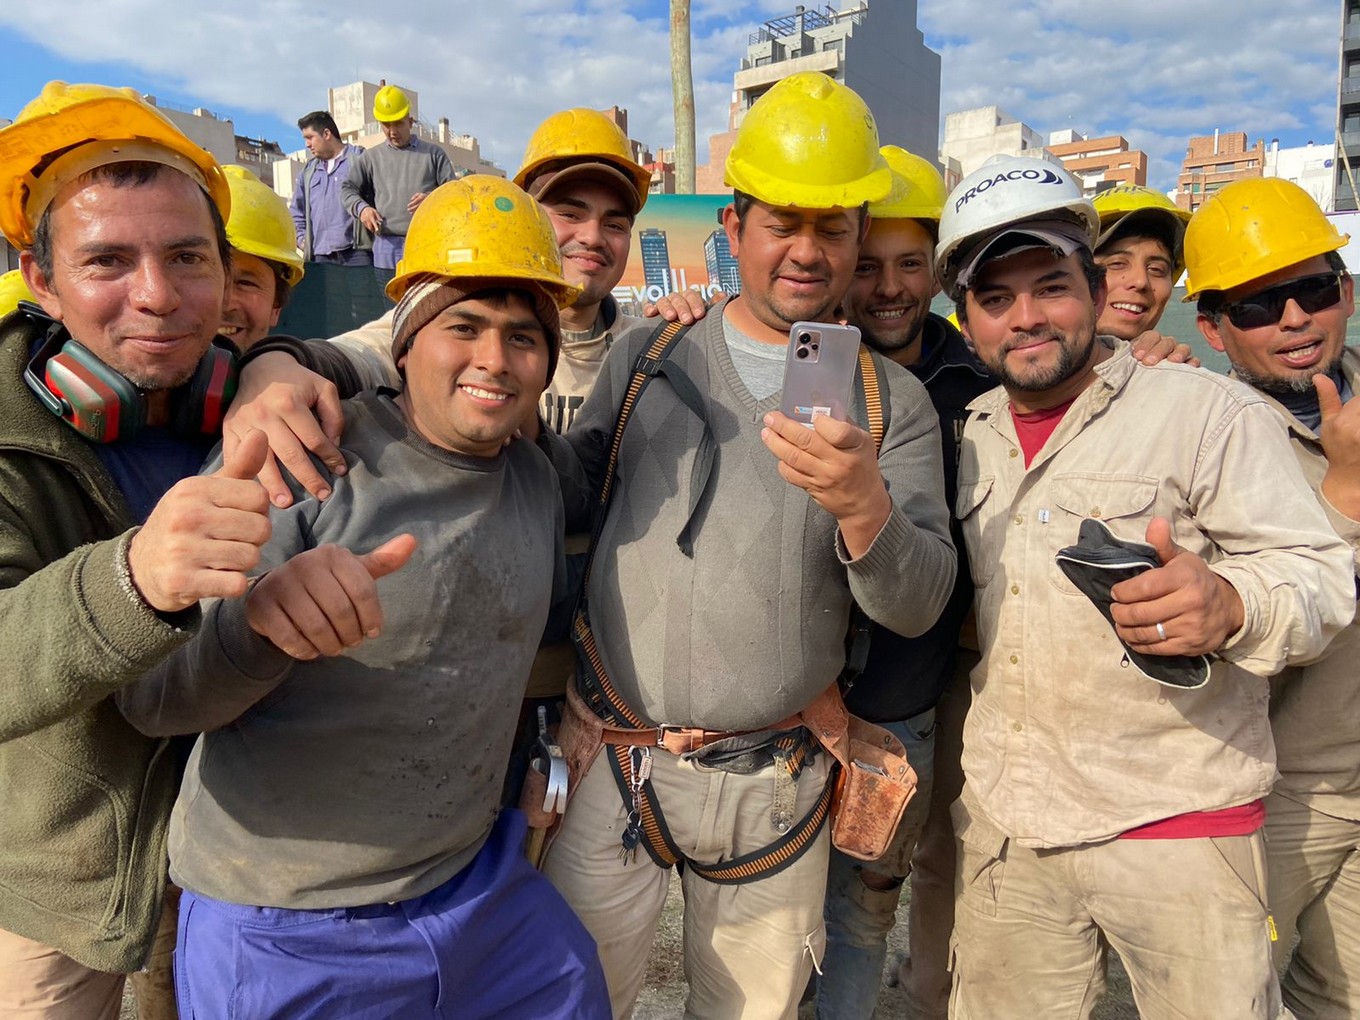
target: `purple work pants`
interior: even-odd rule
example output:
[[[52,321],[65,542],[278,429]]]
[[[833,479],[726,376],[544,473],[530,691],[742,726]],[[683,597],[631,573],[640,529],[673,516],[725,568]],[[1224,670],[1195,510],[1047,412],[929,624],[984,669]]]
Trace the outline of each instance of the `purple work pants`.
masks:
[[[610,1019],[609,1000],[593,940],[549,882],[529,866],[521,851],[526,826],[520,811],[505,810],[472,863],[448,882],[419,898],[393,904],[315,910],[251,907],[222,902],[184,890],[174,972],[181,1020],[271,1020],[333,1020],[517,1018]]]

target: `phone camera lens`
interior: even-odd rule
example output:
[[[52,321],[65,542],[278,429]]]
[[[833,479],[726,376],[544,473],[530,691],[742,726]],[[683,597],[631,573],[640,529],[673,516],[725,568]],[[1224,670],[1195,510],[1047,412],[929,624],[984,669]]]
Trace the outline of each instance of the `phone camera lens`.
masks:
[[[799,343],[806,344],[811,341],[811,334],[804,332],[799,335],[798,339]]]
[[[819,349],[819,345],[815,343],[810,345],[812,351],[816,351]]]
[[[806,347],[800,347],[796,349],[796,357],[800,359],[806,359],[809,353]]]

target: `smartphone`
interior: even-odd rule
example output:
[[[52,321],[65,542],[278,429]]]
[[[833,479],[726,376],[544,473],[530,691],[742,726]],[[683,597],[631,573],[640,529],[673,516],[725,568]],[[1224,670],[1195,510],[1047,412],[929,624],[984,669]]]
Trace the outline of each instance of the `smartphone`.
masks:
[[[853,326],[831,323],[799,321],[792,326],[787,351],[781,408],[783,414],[811,428],[813,414],[822,414],[844,421],[848,417],[855,371],[861,339],[860,330]]]

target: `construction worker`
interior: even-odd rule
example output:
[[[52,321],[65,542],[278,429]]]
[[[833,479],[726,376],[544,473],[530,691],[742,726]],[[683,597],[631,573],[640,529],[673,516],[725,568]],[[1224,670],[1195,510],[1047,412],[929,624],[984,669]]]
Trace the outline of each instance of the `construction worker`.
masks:
[[[1120,952],[1142,1017],[1277,1017],[1281,1005],[1271,954],[1261,823],[1275,768],[1267,716],[1267,678],[1285,665],[1314,658],[1352,617],[1355,588],[1351,550],[1333,532],[1289,452],[1277,415],[1261,397],[1238,383],[1176,364],[1137,369],[1128,344],[1096,334],[1107,291],[1092,251],[1100,230],[1095,210],[1067,171],[1026,158],[998,157],[962,181],[945,204],[935,265],[975,351],[1003,385],[972,402],[959,462],[957,507],[972,573],[980,651],[964,733],[964,790],[953,812],[960,840],[951,1016],[964,1020],[1035,1015],[1087,1016],[1103,990],[1107,947]]]
[[[309,157],[297,179],[289,207],[296,231],[296,242],[305,260],[348,266],[372,266],[372,240],[344,206],[340,190],[352,163],[363,151],[361,147],[343,141],[333,116],[326,110],[316,110],[297,120]]]
[[[374,96],[373,118],[378,122],[386,142],[361,152],[354,160],[341,186],[342,199],[346,211],[362,223],[373,236],[373,264],[380,277],[389,278],[402,254],[404,239],[413,213],[430,191],[455,177],[447,152],[437,145],[419,138],[415,133],[409,97],[397,86],[383,85]]]
[[[121,718],[111,695],[187,640],[199,622],[199,598],[240,595],[269,531],[266,494],[254,479],[264,457],[263,435],[251,438],[215,476],[194,477],[217,437],[217,422],[233,387],[234,355],[214,344],[226,285],[228,184],[212,157],[130,89],[51,82],[0,133],[0,176],[13,183],[0,207],[0,229],[17,249],[26,286],[46,314],[17,310],[0,320],[0,419],[4,424],[0,495],[6,509],[0,524],[0,638],[11,662],[0,709],[0,1016],[117,1020],[126,973],[141,968],[151,948],[165,880],[165,830],[179,775],[175,756],[163,741],[145,738]]]
[[[558,309],[572,299],[550,221],[525,192],[499,177],[474,176],[436,188],[413,215],[406,251],[387,293],[397,304],[390,349],[404,379],[401,393],[371,392],[348,404],[341,444],[352,466],[325,503],[306,497],[272,513],[273,532],[248,597],[207,603],[200,637],[123,695],[122,710],[146,732],[160,735],[201,732],[170,827],[170,874],[184,890],[176,979],[183,1011],[199,1018],[312,1014],[370,1020],[387,1017],[508,1016],[605,1020],[610,1009],[594,945],[562,899],[523,857],[524,819],[516,810],[497,811],[503,774],[524,684],[551,603],[563,588],[562,511],[555,473],[529,443],[507,443],[553,373],[559,349]]]
[[[1191,213],[1180,209],[1162,193],[1141,186],[1121,184],[1096,194],[1093,202],[1101,223],[1095,251],[1097,263],[1105,268],[1108,299],[1098,325],[1100,333],[1132,341],[1144,332],[1155,329],[1184,267],[1181,242]]]
[[[1205,201],[1186,230],[1187,298],[1197,300],[1198,327],[1210,345],[1228,355],[1235,376],[1252,386],[1285,421],[1293,453],[1334,529],[1355,548],[1360,541],[1360,434],[1354,426],[1360,407],[1354,400],[1360,352],[1346,345],[1347,322],[1354,310],[1354,284],[1339,253],[1346,243],[1309,194],[1290,181],[1268,178],[1231,183]],[[1285,669],[1272,682],[1271,720],[1280,775],[1266,803],[1266,839],[1271,907],[1279,937],[1274,944],[1276,966],[1288,966],[1281,979],[1284,1004],[1300,1020],[1360,1015],[1360,723],[1360,703],[1355,684],[1355,658],[1360,649],[1360,624],[1352,624],[1311,664]],[[1273,475],[1277,464],[1262,458],[1257,465],[1263,475]]]
[[[892,412],[878,460],[870,434],[853,423],[821,417],[812,431],[776,412],[790,327],[798,320],[830,320],[851,278],[866,223],[865,204],[886,197],[892,184],[868,107],[852,91],[819,73],[802,73],[780,81],[748,111],[726,163],[726,179],[735,192],[722,220],[741,272],[742,294],[713,309],[668,355],[666,378],[639,396],[619,451],[617,490],[607,510],[586,593],[598,657],[624,707],[654,737],[621,765],[608,748],[577,787],[545,868],[599,943],[616,1018],[631,1015],[670,878],[666,860],[685,859],[687,1015],[790,1018],[822,946],[828,835],[811,833],[829,772],[825,753],[798,768],[808,731],[777,732],[820,694],[842,666],[845,618],[852,595],[870,617],[905,633],[921,633],[938,617],[953,577],[934,414],[919,383],[890,363],[872,356]],[[544,432],[541,441],[564,470],[569,528],[597,495],[620,402],[643,344],[614,346],[599,380],[565,439]],[[634,788],[669,841],[659,846],[637,826],[639,801],[624,798]],[[718,861],[744,863],[736,881],[715,880]],[[683,758],[671,751],[677,737],[691,741]]]
[[[293,287],[302,279],[304,272],[303,258],[295,246],[292,220],[282,199],[244,166],[227,165],[222,168],[231,189],[231,214],[225,227],[232,250],[230,277],[219,334],[232,342],[244,353],[273,329]]]

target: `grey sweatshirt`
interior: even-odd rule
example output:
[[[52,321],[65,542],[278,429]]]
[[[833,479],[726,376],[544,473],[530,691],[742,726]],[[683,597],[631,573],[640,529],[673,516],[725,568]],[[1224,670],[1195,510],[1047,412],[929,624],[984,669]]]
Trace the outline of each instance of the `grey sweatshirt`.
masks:
[[[399,149],[385,142],[362,151],[352,162],[348,176],[342,185],[342,200],[346,211],[357,218],[361,210],[368,206],[375,207],[383,220],[381,234],[406,235],[412,215],[407,209],[407,204],[415,193],[428,193],[453,178],[453,167],[446,152],[432,143],[413,137],[409,145]]]
[[[639,399],[623,439],[618,475],[588,587],[590,622],[611,680],[629,706],[652,723],[729,730],[760,729],[805,707],[836,678],[844,662],[844,640],[852,596],[875,621],[906,635],[920,634],[935,621],[950,594],[955,568],[939,451],[938,418],[921,383],[897,365],[875,356],[890,421],[878,462],[894,503],[890,518],[865,555],[849,561],[832,516],[778,474],[776,458],[761,443],[762,416],[779,405],[778,392],[757,403],[740,382],[723,335],[723,308],[716,308],[681,340],[671,357],[702,393],[717,449],[713,469],[705,490],[696,493],[692,471],[704,427],[664,378],[654,379]],[[618,407],[645,336],[631,336],[611,348],[598,382],[564,439],[545,432],[540,441],[561,473],[570,531],[584,526],[603,473]],[[694,502],[692,558],[676,544]],[[857,382],[857,400],[862,416],[863,382]]]
[[[423,895],[460,871],[482,846],[494,818],[525,682],[552,599],[562,588],[562,506],[553,470],[532,444],[513,443],[494,459],[462,457],[432,446],[408,430],[401,412],[388,397],[369,394],[346,403],[343,448],[349,468],[324,504],[301,496],[292,509],[270,511],[274,534],[265,549],[261,572],[324,542],[364,552],[405,531],[421,543],[404,569],[377,582],[385,617],[382,634],[339,657],[296,663],[249,630],[242,600],[211,603],[198,639],[122,696],[121,708],[139,729],[157,735],[203,731],[192,755],[170,828],[171,874],[180,885],[215,898],[243,904],[313,909],[398,901]]]

